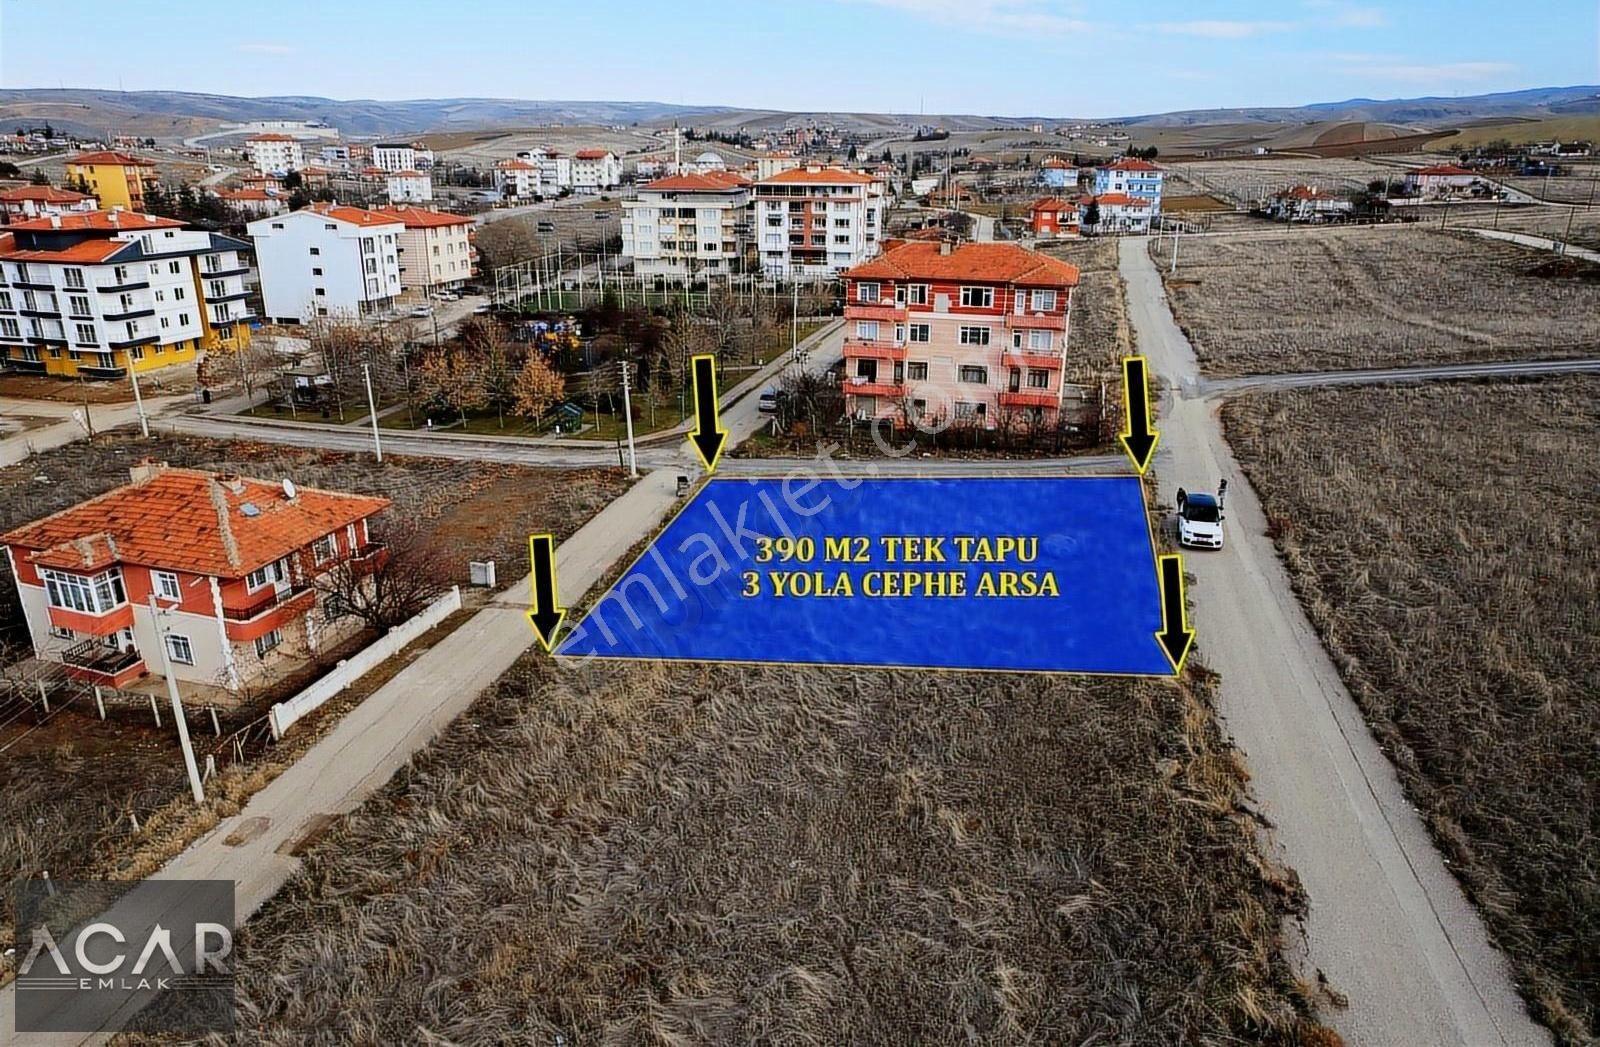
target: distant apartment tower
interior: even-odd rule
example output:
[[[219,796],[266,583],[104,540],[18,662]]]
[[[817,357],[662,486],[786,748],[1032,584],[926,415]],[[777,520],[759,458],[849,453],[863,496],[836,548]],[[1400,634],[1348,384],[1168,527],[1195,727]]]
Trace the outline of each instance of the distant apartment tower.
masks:
[[[143,211],[146,191],[158,183],[155,162],[113,150],[79,154],[66,161],[67,188],[96,196],[103,208]]]
[[[1145,160],[1128,157],[1096,168],[1093,191],[1096,196],[1107,194],[1124,194],[1147,201],[1149,205],[1149,213],[1152,217],[1160,215],[1163,183],[1163,172],[1154,164]]]
[[[385,179],[387,196],[391,203],[419,203],[430,202],[433,198],[433,186],[430,174],[412,170],[388,172]]]
[[[756,160],[758,179],[766,179],[783,172],[795,169],[801,166],[802,161],[791,152],[779,151],[758,156]]]
[[[320,204],[286,214],[259,219],[247,225],[255,250],[266,316],[287,323],[311,322],[320,317],[357,317],[390,308],[402,290],[399,262],[399,242],[405,224],[383,213],[335,204]]]
[[[371,148],[371,157],[372,165],[389,172],[414,170],[423,171],[430,170],[433,164],[433,154],[431,150],[416,143],[390,143],[375,143]],[[352,161],[356,151],[352,147]]]
[[[474,270],[474,249],[471,242],[473,225],[471,218],[408,205],[374,209],[374,214],[400,223],[403,227],[397,242],[401,288],[425,293],[457,287],[472,277]]]
[[[49,186],[28,185],[0,191],[0,224],[56,215],[93,212],[100,209],[95,196]]]
[[[247,243],[221,234],[186,228],[178,221],[125,210],[48,216],[10,224],[0,236],[0,358],[9,369],[68,378],[118,378],[195,360],[200,351],[230,350],[250,344],[250,315],[246,302]]]
[[[833,168],[810,166],[783,171],[754,183],[755,233],[758,242],[762,269],[771,277],[829,278],[878,254],[883,206],[883,184],[870,175]]]
[[[992,428],[1007,424],[1054,425],[1061,409],[1073,290],[1080,280],[1078,268],[1011,243],[906,242],[845,274],[844,390],[848,412],[859,420],[890,419],[901,426],[921,420]]]
[[[616,187],[621,181],[622,168],[620,160],[607,149],[584,149],[576,152],[572,158],[571,167],[572,188],[575,192],[593,194],[607,191]]]
[[[636,274],[686,277],[704,273],[728,273],[736,270],[743,244],[749,242],[750,183],[741,176],[725,172],[669,176],[640,186],[636,198],[622,202],[622,254],[632,260]]]
[[[533,201],[541,196],[540,167],[523,156],[500,161],[495,166],[495,185],[502,197],[518,201]]]
[[[531,154],[530,160],[538,166],[541,186],[545,195],[556,195],[562,189],[572,190],[573,186],[573,171],[572,158],[555,150],[547,150]]]
[[[303,148],[300,142],[288,135],[269,133],[252,136],[246,140],[246,150],[252,166],[262,174],[278,174],[301,170],[306,165]]]

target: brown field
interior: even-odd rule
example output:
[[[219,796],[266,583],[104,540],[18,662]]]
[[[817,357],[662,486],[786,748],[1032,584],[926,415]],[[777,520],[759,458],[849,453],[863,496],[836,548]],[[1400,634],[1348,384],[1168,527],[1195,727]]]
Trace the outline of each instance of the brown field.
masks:
[[[1519,232],[1561,240],[1593,250],[1600,250],[1600,196],[1595,209],[1576,208],[1529,208],[1503,212],[1498,218],[1489,222],[1478,220],[1472,223],[1480,227],[1490,227]]]
[[[1184,213],[1229,212],[1234,210],[1233,205],[1217,197],[1204,193],[1187,195],[1164,196],[1162,202],[1163,213]]]
[[[1598,379],[1566,378],[1535,383],[1305,391],[1243,397],[1222,409],[1230,441],[1256,487],[1304,606],[1444,853],[1513,963],[1519,986],[1538,1014],[1569,1044],[1592,1043],[1600,1013],[1600,865],[1596,865],[1596,785],[1600,775],[1600,549],[1592,523],[1600,483]]]
[[[1498,179],[1499,182],[1548,202],[1586,206],[1600,204],[1600,170],[1600,164],[1592,164],[1585,168],[1579,168],[1574,174],[1545,177],[1531,177],[1515,176]]]
[[[304,872],[258,914],[241,936],[241,1035],[250,1042],[291,1043],[310,1037],[495,1041],[512,1029],[530,1041],[580,1043],[1270,1042],[1306,1028],[1304,996],[1289,982],[1276,927],[1296,896],[1292,875],[1266,866],[1253,850],[1237,757],[1221,743],[1207,704],[1166,684],[1037,676],[630,664],[555,671],[548,660],[528,656],[373,800],[335,825],[310,852]]]
[[[1216,196],[1241,206],[1254,206],[1278,191],[1297,184],[1304,184],[1335,191],[1364,188],[1370,181],[1393,177],[1397,182],[1402,172],[1396,168],[1353,159],[1265,158],[1233,161],[1203,161],[1178,163],[1166,168],[1170,173],[1201,192]]]
[[[1549,269],[1549,255],[1463,233],[1388,227],[1334,230],[1297,229],[1238,239],[1195,237],[1181,241],[1177,277],[1165,276],[1175,315],[1190,336],[1204,371],[1215,376],[1495,360],[1588,356],[1600,351],[1600,329],[1592,321],[1600,312],[1600,282],[1586,278],[1587,265]]]
[[[1041,241],[1038,250],[1080,268],[1080,285],[1074,293],[1066,382],[1096,382],[1118,373],[1121,358],[1132,350],[1132,334],[1127,320],[1125,291],[1118,264],[1118,242],[1110,237],[1056,242]]]

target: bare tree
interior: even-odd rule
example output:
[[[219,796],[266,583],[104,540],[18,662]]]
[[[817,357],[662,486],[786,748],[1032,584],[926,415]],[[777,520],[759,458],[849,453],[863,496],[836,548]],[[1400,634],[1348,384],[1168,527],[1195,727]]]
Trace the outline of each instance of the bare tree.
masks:
[[[372,520],[372,536],[381,549],[359,550],[364,554],[360,560],[347,560],[313,579],[313,588],[329,597],[327,604],[332,614],[354,616],[381,635],[410,619],[451,587],[450,552],[414,519],[389,511]]]

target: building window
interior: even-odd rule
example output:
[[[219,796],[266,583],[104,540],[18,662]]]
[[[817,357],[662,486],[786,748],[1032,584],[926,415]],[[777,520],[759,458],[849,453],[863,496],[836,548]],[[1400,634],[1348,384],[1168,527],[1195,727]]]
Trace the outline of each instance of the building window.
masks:
[[[249,573],[246,579],[247,589],[252,592],[272,583],[284,580],[283,560],[265,565]]]
[[[181,593],[178,577],[175,573],[167,571],[156,571],[151,571],[152,587],[156,595],[164,599],[181,600]]]
[[[337,552],[337,543],[334,535],[330,534],[313,541],[311,548],[315,565],[320,565],[333,559]]]
[[[176,275],[181,274],[182,270],[182,264],[181,260],[174,259],[169,262],[169,273]]]
[[[188,637],[174,634],[166,634],[165,639],[168,657],[172,662],[191,666],[195,664],[192,646]]]
[[[77,340],[80,344],[96,344],[97,340],[96,333],[96,328],[91,324],[76,324],[75,328]]]
[[[857,321],[856,326],[856,337],[860,339],[869,340],[877,340],[879,335],[879,330],[878,323],[874,321]]]
[[[309,247],[309,254],[313,256],[320,255],[320,249],[317,247]]]
[[[91,614],[103,614],[125,603],[126,597],[120,568],[114,568],[99,575],[91,577],[49,570],[41,572],[46,584],[48,602],[51,606]]]
[[[991,308],[993,304],[993,288],[987,287],[979,287],[963,286],[960,291],[960,303],[962,307],[981,308]]]
[[[957,401],[954,405],[954,417],[963,420],[971,420],[982,419],[986,413],[984,404],[980,403]]]
[[[927,362],[912,361],[907,363],[906,376],[908,380],[915,381],[927,380],[928,374],[928,366]]]
[[[71,641],[75,638],[75,633],[69,628],[61,625],[51,624],[49,628],[49,635],[55,638]]]
[[[986,326],[962,326],[959,330],[959,344],[968,345],[987,346],[990,342],[990,329]]]
[[[958,378],[961,382],[971,384],[987,384],[987,369],[981,366],[969,365],[961,365],[958,370]]]
[[[70,288],[85,288],[85,283],[84,274],[81,269],[73,268],[64,269],[65,285]]]
[[[282,641],[281,631],[275,629],[255,639],[254,644],[258,658],[264,658],[266,654],[279,646]]]
[[[178,301],[184,300],[186,296],[184,287],[178,287],[174,289],[174,299]]]
[[[1028,374],[1028,387],[1042,389],[1049,387],[1049,371],[1042,369],[1029,369]]]
[[[1031,308],[1036,311],[1049,311],[1054,309],[1056,304],[1056,292],[1052,290],[1032,290],[1031,295]]]
[[[914,284],[907,287],[907,298],[908,304],[915,305],[926,305],[928,301],[928,285],[922,284]]]
[[[862,282],[857,285],[857,301],[867,303],[877,303],[880,299],[880,285],[875,282]]]
[[[909,325],[908,333],[910,342],[915,343],[926,343],[930,341],[930,325],[926,324],[918,324],[914,323]]]
[[[0,336],[14,339],[21,337],[21,331],[19,322],[14,319],[4,318],[0,318]]]

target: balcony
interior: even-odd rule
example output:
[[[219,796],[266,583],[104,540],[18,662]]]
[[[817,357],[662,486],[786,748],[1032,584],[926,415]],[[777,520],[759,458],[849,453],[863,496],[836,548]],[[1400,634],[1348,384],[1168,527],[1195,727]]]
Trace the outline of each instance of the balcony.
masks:
[[[999,396],[999,402],[1002,407],[1048,407],[1053,408],[1058,405],[1058,393],[1037,388],[1028,390],[1012,390],[1001,392]]]
[[[382,568],[389,560],[389,552],[384,544],[378,543],[368,543],[357,548],[350,556],[347,562],[352,573],[362,575],[374,573]]]
[[[230,640],[252,640],[273,630],[290,618],[304,613],[310,609],[315,600],[315,591],[308,583],[299,583],[280,589],[270,589],[250,595],[249,602],[236,607],[223,606],[222,611],[226,634]]]
[[[1010,313],[1005,314],[1005,325],[1008,328],[1066,330],[1066,317],[1062,315],[1029,312],[1020,314]]]
[[[133,626],[132,605],[125,602],[103,613],[92,613],[51,605],[47,609],[47,618],[52,625],[68,628],[78,634],[86,634],[96,637],[107,636]]]
[[[122,366],[112,366],[90,365],[79,363],[78,372],[88,378],[101,379],[119,379],[127,376],[127,368]]]
[[[101,639],[93,638],[81,642],[63,652],[61,658],[64,664],[100,682],[107,682],[114,686],[144,673],[145,669],[142,657],[137,650],[108,647]]]
[[[205,279],[223,278],[246,275],[250,269],[246,266],[240,265],[235,267],[211,269],[203,269],[202,274]]]
[[[36,373],[41,374],[46,372],[46,363],[42,360],[31,360],[20,358],[10,358],[3,361],[4,366],[8,369],[22,373]]]
[[[117,293],[136,290],[149,289],[149,280],[135,278],[121,282],[99,285],[93,289],[102,293]]]
[[[842,353],[846,358],[857,357],[866,357],[896,361],[905,361],[907,349],[906,345],[883,339],[867,339],[848,336],[842,342]]]
[[[137,307],[126,311],[105,313],[103,318],[108,321],[122,321],[150,317],[155,315],[154,307]]]
[[[891,380],[869,380],[861,378],[846,379],[841,388],[846,395],[865,396],[899,397],[905,394],[906,387],[904,383]]]
[[[108,341],[108,347],[114,349],[124,349],[132,347],[159,343],[160,337],[158,333],[152,332],[148,334],[135,335],[125,340],[116,340]]]
[[[1005,349],[1002,354],[1002,364],[1007,367],[1022,367],[1060,369],[1064,366],[1064,358],[1061,354],[1041,351],[1029,351],[1021,349]]]
[[[903,322],[907,320],[908,312],[905,306],[887,302],[869,303],[847,302],[844,313],[846,320],[876,320],[882,322]]]

